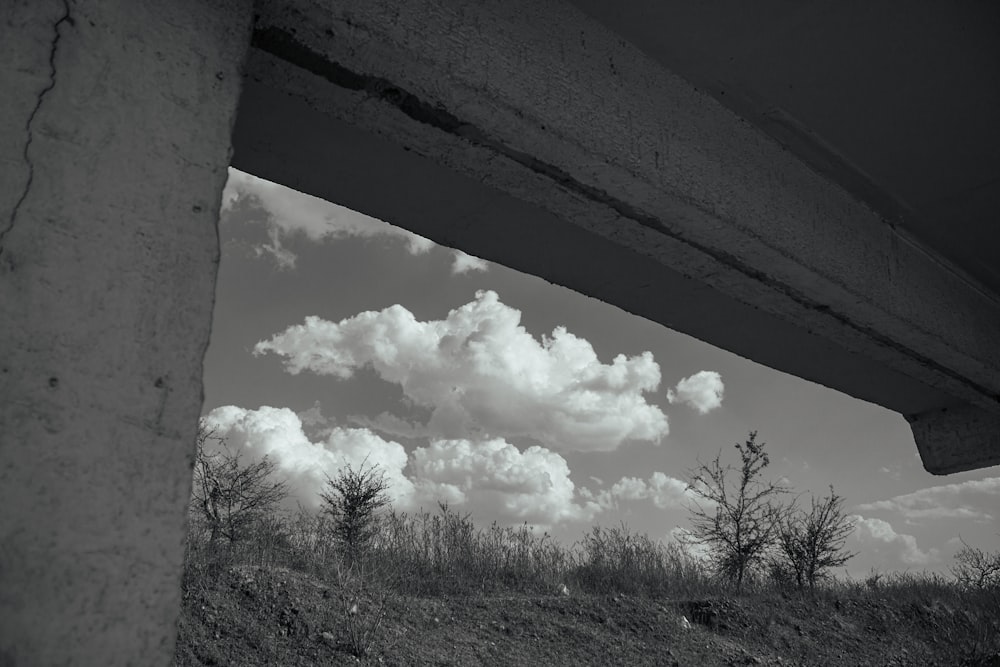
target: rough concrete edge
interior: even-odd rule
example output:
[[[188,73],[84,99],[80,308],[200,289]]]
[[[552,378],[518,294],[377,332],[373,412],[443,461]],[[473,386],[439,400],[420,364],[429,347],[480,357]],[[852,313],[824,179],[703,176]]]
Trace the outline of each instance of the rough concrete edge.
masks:
[[[974,406],[969,405],[953,408],[948,408],[906,416],[925,469],[934,475],[944,475],[1000,465],[1000,415],[993,414]]]

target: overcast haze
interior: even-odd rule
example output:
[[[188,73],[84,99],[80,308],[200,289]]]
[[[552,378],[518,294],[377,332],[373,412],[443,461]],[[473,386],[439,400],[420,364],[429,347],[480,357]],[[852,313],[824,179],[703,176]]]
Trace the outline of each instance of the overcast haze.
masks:
[[[628,526],[663,541],[688,524],[686,471],[722,451],[724,461],[736,462],[734,446],[755,429],[771,456],[770,477],[787,481],[798,492],[824,494],[831,483],[859,524],[847,546],[860,553],[847,567],[852,576],[864,576],[870,569],[947,571],[960,540],[990,550],[999,550],[1000,468],[935,478],[923,470],[905,420],[893,412],[762,366],[574,292],[442,246],[344,208],[231,170],[220,222],[222,253],[213,330],[205,368],[206,420],[251,458],[269,454],[293,488],[293,499],[314,507],[325,474],[366,459],[385,468],[397,509],[432,509],[443,499],[483,522],[530,523],[570,543],[593,523]]]

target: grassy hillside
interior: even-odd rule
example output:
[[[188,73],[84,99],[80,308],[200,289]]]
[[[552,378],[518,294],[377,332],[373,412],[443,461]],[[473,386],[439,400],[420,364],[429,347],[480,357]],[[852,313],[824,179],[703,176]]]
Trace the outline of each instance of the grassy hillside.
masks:
[[[270,516],[239,541],[211,540],[195,523],[189,538],[176,660],[178,667],[209,665],[809,665],[1000,665],[1000,591],[963,588],[934,576],[872,577],[861,583],[828,582],[812,595],[758,578],[736,596],[684,553],[621,529],[596,529],[568,548],[530,530],[493,526],[478,531],[470,518],[443,507],[438,514],[388,514],[366,555],[349,565],[332,546],[326,521],[304,514],[284,521]]]

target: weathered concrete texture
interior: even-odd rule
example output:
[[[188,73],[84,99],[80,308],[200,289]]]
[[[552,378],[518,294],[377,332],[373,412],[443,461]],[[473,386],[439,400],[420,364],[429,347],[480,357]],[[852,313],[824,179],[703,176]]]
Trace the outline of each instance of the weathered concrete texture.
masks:
[[[437,240],[571,287],[764,363],[910,415],[963,404],[1000,415],[1000,296],[979,289],[895,232],[879,216],[727,110],[567,4],[520,1],[487,6],[470,0],[348,1],[331,6],[317,0],[274,0],[259,3],[248,73],[248,95],[241,107],[233,164],[303,191],[344,203]],[[472,194],[486,189],[495,193],[479,201],[517,200],[531,209],[530,220],[551,230],[568,223],[582,243],[604,248],[614,270],[595,253],[579,255],[568,243],[550,243],[543,255],[503,236],[526,225],[490,214]],[[331,140],[335,134],[313,133],[307,160],[262,127],[289,136],[308,123],[361,129],[382,156],[399,149],[462,178],[426,178],[406,157],[358,168],[364,142]],[[639,267],[656,280],[637,296]],[[446,208],[439,200],[457,199],[447,219],[426,214]],[[345,170],[333,163],[351,163],[350,187],[334,181]],[[697,312],[671,315],[698,298]],[[595,264],[580,266],[580,257],[595,258]],[[307,109],[330,120],[310,119]],[[560,235],[531,231],[548,239]]]
[[[234,166],[277,182],[294,183],[296,188],[391,221],[419,221],[420,234],[485,258],[501,258],[505,265],[575,289],[628,311],[773,366],[791,368],[804,377],[823,378],[825,383],[870,401],[881,400],[890,408],[903,411],[946,405],[955,400],[947,394],[850,352],[834,342],[788,323],[778,322],[766,313],[675,271],[670,265],[603,238],[542,208],[472,180],[428,158],[309,107],[304,101],[280,94],[256,82],[246,82],[234,137]],[[296,122],[275,124],[273,119],[291,117]]]
[[[201,368],[208,339],[219,249],[216,226],[251,16],[248,1],[19,0],[5,3],[0,16],[0,157],[3,161],[0,182],[0,665],[167,665],[172,657],[194,436],[202,399]]]
[[[915,415],[907,416],[922,460],[926,469],[933,474],[946,474],[970,470],[995,465],[1000,458],[1000,416],[967,406],[955,408],[947,408]]]

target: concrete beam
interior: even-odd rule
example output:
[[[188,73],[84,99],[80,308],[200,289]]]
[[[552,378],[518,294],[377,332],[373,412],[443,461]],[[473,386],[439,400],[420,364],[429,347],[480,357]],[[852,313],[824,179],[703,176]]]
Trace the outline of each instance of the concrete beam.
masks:
[[[909,422],[922,460],[926,469],[935,474],[948,474],[996,465],[1000,458],[1000,416],[967,405],[956,408],[946,408],[906,417]]]
[[[966,414],[1000,415],[1000,299],[959,275],[935,256],[911,244],[862,203],[816,173],[751,126],[567,4],[522,1],[488,5],[470,0],[348,1],[331,6],[318,0],[260,1],[235,141],[234,165],[311,194],[337,201],[444,243],[573,288],[755,360],[911,416],[964,405]],[[988,443],[969,434],[968,451],[988,451]],[[1000,464],[1000,457],[988,455],[975,465]]]
[[[0,32],[0,328],[0,665],[172,665],[195,434],[202,401],[202,358],[208,343],[219,249],[216,226],[252,13],[249,1],[18,0],[4,3]]]

